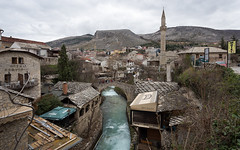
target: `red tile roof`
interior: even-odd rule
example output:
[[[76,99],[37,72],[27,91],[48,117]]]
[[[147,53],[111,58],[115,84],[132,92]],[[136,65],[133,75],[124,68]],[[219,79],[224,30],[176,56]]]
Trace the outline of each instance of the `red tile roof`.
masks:
[[[2,36],[2,40],[0,41],[12,43],[16,42],[20,42],[34,44],[46,45],[46,43],[35,41],[28,40],[15,38],[10,37],[6,37]]]

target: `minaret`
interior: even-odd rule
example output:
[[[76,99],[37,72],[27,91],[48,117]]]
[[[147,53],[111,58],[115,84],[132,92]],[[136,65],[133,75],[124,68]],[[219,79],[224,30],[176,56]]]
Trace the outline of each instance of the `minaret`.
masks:
[[[160,34],[161,32],[161,44],[160,42],[161,46],[161,52],[165,52],[166,50],[166,28],[167,30],[166,23],[166,19],[164,9],[163,9],[161,21]]]
[[[161,40],[160,44],[161,48],[159,49],[161,50],[160,55],[160,68],[166,69],[167,60],[166,55],[166,30],[167,28],[166,23],[166,19],[164,9],[163,9],[161,21],[161,25],[160,30],[161,37],[160,42]]]

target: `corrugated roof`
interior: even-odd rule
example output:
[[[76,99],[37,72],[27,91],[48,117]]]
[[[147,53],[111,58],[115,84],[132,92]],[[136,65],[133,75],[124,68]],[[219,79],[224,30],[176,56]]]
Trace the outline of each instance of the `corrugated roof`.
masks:
[[[89,102],[100,94],[99,92],[92,87],[88,87],[88,88],[78,93],[70,95],[69,98],[70,100],[80,108],[84,105]]]
[[[178,54],[185,54],[200,53],[204,53],[204,49],[207,48],[209,48],[209,52],[212,53],[227,53],[227,51],[219,48],[213,47],[193,47],[189,49],[184,51],[179,52]]]
[[[58,107],[55,108],[48,112],[43,114],[44,115],[39,116],[45,119],[52,120],[62,120],[68,116],[74,113],[76,110],[75,108]]]

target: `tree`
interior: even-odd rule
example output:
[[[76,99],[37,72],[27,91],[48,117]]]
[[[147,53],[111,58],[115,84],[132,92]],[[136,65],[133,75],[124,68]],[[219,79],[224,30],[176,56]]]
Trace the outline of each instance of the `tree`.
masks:
[[[71,81],[72,79],[72,72],[70,68],[69,63],[68,57],[66,53],[66,49],[65,45],[62,45],[60,53],[60,58],[58,60],[58,73],[59,75],[58,80],[61,81]]]
[[[220,42],[221,48],[226,50],[227,49],[227,45],[224,39],[224,37],[222,37]]]

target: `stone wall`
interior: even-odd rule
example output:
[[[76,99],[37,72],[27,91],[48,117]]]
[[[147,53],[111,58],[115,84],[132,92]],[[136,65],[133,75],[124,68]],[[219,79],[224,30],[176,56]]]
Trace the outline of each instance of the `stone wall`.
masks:
[[[58,57],[45,57],[45,58],[41,60],[40,64],[42,65],[40,66],[45,65],[57,65],[58,63]]]
[[[13,150],[16,143],[16,137],[19,138],[20,135],[24,129],[27,125],[28,122],[27,121],[28,118],[26,117],[21,119],[12,121],[5,124],[0,125],[0,149],[3,150]],[[20,143],[18,145],[17,150],[26,150],[28,146],[28,138],[27,133],[26,131],[21,139]],[[15,137],[16,134],[17,136]]]
[[[12,84],[15,83],[17,84],[19,79],[19,74],[22,74],[23,76],[23,83],[26,83],[25,74],[29,73],[30,79],[30,80],[35,79],[36,79],[37,83],[37,85],[35,86],[24,90],[23,93],[27,94],[34,97],[40,97],[41,95],[41,87],[40,68],[40,61],[38,57],[36,57],[32,54],[25,52],[2,52],[4,53],[0,53],[0,80],[2,84],[5,84],[5,74],[11,74],[11,82]],[[18,63],[16,64],[12,64],[12,57],[16,57],[17,59],[22,58],[23,58],[23,63],[16,62]]]
[[[76,114],[77,120],[77,122],[74,129],[81,138],[83,138],[83,141],[79,144],[77,145],[73,148],[70,150],[76,150],[81,149],[88,150],[93,149],[93,148],[98,140],[99,136],[101,135],[102,127],[102,113],[100,107],[102,101],[101,101],[100,97],[97,97],[89,103],[85,105],[83,107],[84,110],[86,110],[86,106],[89,104],[90,108],[89,109],[84,115],[80,116],[80,111],[82,110],[77,110]],[[88,131],[89,129],[89,133]]]

